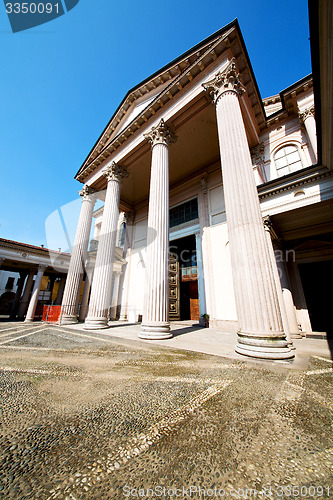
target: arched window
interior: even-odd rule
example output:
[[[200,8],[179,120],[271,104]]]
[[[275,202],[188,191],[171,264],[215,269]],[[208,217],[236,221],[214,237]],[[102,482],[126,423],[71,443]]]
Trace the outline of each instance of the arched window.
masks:
[[[274,162],[276,167],[277,173],[279,177],[298,170],[302,168],[302,164],[298,148],[294,145],[289,145],[282,146],[274,155]]]

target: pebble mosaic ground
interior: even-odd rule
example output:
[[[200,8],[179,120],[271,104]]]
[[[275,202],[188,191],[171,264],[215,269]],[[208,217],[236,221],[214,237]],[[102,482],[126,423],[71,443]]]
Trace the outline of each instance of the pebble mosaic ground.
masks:
[[[0,384],[1,388],[0,437],[0,499],[65,499],[184,498],[333,498],[332,462],[333,452],[332,421],[332,363],[330,359],[312,355],[306,370],[290,370],[285,366],[234,360],[102,335],[101,333],[41,324],[0,323]]]

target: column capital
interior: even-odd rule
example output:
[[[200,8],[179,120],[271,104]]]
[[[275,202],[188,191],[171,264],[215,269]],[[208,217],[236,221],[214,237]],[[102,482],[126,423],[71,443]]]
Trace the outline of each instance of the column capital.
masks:
[[[120,166],[120,165],[113,161],[110,165],[108,165],[102,170],[102,174],[106,177],[108,182],[113,181],[115,181],[121,183],[123,179],[124,178],[128,177],[128,173],[125,167]]]
[[[165,120],[161,119],[157,126],[152,127],[149,133],[144,134],[144,138],[151,143],[151,149],[157,144],[162,144],[166,146],[169,146],[176,141],[177,138],[175,134],[172,133],[168,126],[166,126],[164,121]]]
[[[251,148],[250,150],[251,158],[253,166],[255,166],[260,165],[264,163],[264,155],[265,147],[263,142],[262,142],[257,145]]]
[[[270,235],[272,242],[274,242],[274,246],[276,243],[277,245],[280,240],[280,239],[275,229],[274,224],[271,218],[272,217],[268,215],[263,217],[263,222],[264,228]]]
[[[124,212],[124,221],[128,224],[133,225],[135,218],[135,210],[130,210],[132,211]]]
[[[209,81],[202,84],[203,87],[209,95],[214,103],[216,104],[218,100],[224,92],[230,91],[234,92],[240,96],[245,92],[245,87],[241,84],[239,73],[238,74],[235,62],[235,58],[233,58],[228,65],[224,70],[217,73],[213,79]]]
[[[95,189],[87,185],[84,185],[82,189],[82,190],[79,191],[79,195],[82,197],[82,201],[87,199],[89,200],[94,198],[90,195],[92,195],[97,192],[96,191]]]
[[[41,272],[39,271],[45,272],[45,271],[48,266],[47,264],[38,264],[37,268],[37,272]]]
[[[315,117],[315,110],[314,106],[311,106],[303,110],[298,112],[299,119],[301,123],[304,123],[307,118],[311,116]]]

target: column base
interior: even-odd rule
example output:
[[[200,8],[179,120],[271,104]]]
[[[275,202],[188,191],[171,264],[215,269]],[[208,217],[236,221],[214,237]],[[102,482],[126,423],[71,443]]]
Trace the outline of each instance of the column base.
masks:
[[[34,319],[32,319],[28,318],[23,321],[29,323],[35,322],[34,321]]]
[[[300,333],[291,333],[291,339],[298,339],[303,338],[302,334]]]
[[[173,337],[173,336],[170,330],[170,323],[150,323],[148,324],[142,324],[141,331],[138,335],[139,338],[149,340],[155,340],[168,339]]]
[[[92,330],[105,329],[110,327],[108,323],[108,319],[106,318],[90,318],[88,317],[85,321],[83,328],[85,330]]]
[[[60,320],[59,324],[62,325],[68,325],[77,324],[78,322],[77,316],[75,315],[63,315]]]
[[[291,347],[289,346],[284,334],[274,334],[270,333],[266,334],[260,333],[261,334],[238,332],[238,342],[235,348],[235,351],[240,354],[256,358],[278,360],[289,359],[294,358],[295,355],[292,351]]]

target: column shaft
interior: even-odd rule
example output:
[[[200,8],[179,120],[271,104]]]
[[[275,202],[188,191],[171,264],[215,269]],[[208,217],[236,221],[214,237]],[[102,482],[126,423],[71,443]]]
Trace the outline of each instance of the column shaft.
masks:
[[[112,320],[116,320],[117,314],[118,300],[119,290],[120,278],[121,274],[118,272],[114,272],[114,277],[112,291],[111,309],[110,318]]]
[[[84,322],[86,318],[88,311],[88,305],[91,286],[92,277],[93,271],[93,267],[91,266],[86,266],[86,275],[83,293],[81,307],[80,306],[79,320],[80,322]]]
[[[66,277],[64,276],[62,276],[58,287],[57,296],[55,300],[54,305],[61,305],[64,291],[64,289],[66,281]]]
[[[91,228],[93,210],[95,202],[94,190],[86,186],[79,192],[82,199],[82,203],[80,215],[75,238],[63,297],[62,304],[61,324],[71,324],[77,322],[77,316],[79,299],[84,271],[84,267],[87,256],[88,247]]]
[[[22,298],[19,306],[18,313],[18,319],[22,319],[26,313],[28,308],[30,295],[33,283],[33,279],[35,274],[35,271],[30,271],[26,283]]]
[[[301,123],[303,123],[308,136],[312,151],[316,161],[317,161],[317,142],[316,127],[315,114],[314,106],[309,107],[299,112],[299,116]]]
[[[304,122],[305,127],[309,138],[313,153],[314,153],[316,160],[317,158],[317,143],[316,130],[316,126],[315,119],[313,115],[308,115]]]
[[[276,252],[276,260],[278,272],[282,290],[283,299],[285,306],[286,313],[288,320],[291,338],[301,338],[302,336],[299,332],[296,315],[295,308],[292,295],[291,288],[288,278],[287,273],[284,262],[281,259],[281,251]]]
[[[267,241],[267,245],[269,252],[273,272],[274,280],[276,287],[279,305],[280,308],[283,327],[286,337],[289,346],[292,346],[292,342],[291,337],[290,330],[287,313],[283,297],[283,295],[277,263],[274,251],[271,234],[270,230],[272,225],[269,217],[266,217],[264,223]]]
[[[218,74],[212,81],[203,85],[215,98],[224,191],[235,295],[239,326],[237,352],[248,356],[272,359],[286,359],[294,356],[287,344],[286,336],[284,332],[273,270],[263,224],[258,195],[252,170],[252,163],[238,96],[244,91],[237,74],[233,60],[223,73]]]
[[[146,137],[152,144],[152,157],[149,202],[148,225],[146,260],[146,275],[143,320],[139,337],[146,339],[164,339],[172,337],[169,321],[169,156],[168,145],[176,140],[162,120],[157,126],[152,128],[151,132]]]
[[[40,266],[39,264],[37,274],[33,290],[28,308],[25,320],[25,322],[33,322],[38,301],[39,294],[42,282],[42,280],[46,266]]]
[[[101,229],[98,246],[94,275],[92,285],[88,314],[84,328],[91,329],[108,328],[108,319],[111,302],[113,265],[116,243],[117,229],[119,214],[120,191],[122,178],[127,176],[126,170],[114,163],[103,171],[108,181]]]
[[[205,290],[204,274],[203,267],[202,252],[201,237],[200,233],[195,233],[196,241],[196,255],[197,265],[198,287],[199,309],[199,322],[204,324],[204,319],[203,321],[202,315],[207,313],[206,309]]]
[[[20,279],[15,296],[10,315],[10,319],[13,320],[16,318],[21,296],[22,294],[24,284],[27,276],[27,272],[20,272]]]

